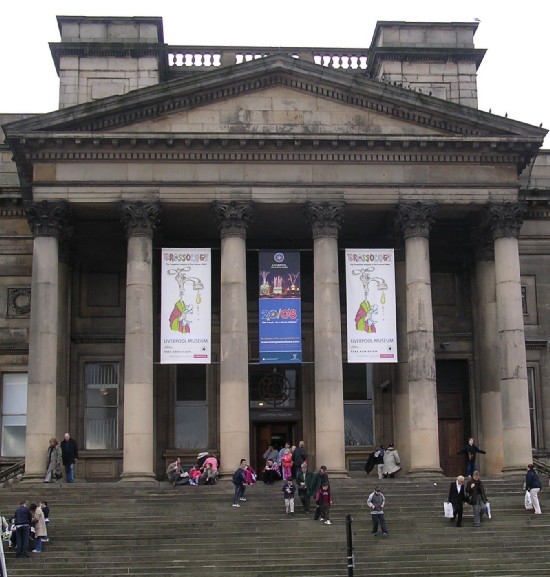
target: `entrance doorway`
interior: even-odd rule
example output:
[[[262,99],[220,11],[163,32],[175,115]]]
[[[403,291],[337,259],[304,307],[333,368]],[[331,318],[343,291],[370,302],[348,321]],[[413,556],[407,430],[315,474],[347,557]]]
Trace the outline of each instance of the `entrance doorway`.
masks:
[[[295,423],[289,422],[262,422],[255,423],[254,448],[251,452],[255,459],[252,465],[261,477],[261,472],[265,463],[263,456],[269,445],[271,445],[278,451],[288,443],[292,446],[294,442],[294,433]]]
[[[465,445],[465,431],[469,435],[471,424],[469,409],[469,391],[468,362],[464,360],[441,360],[436,362],[437,386],[438,422],[440,463],[444,476],[453,477],[464,473],[464,457],[457,454]]]

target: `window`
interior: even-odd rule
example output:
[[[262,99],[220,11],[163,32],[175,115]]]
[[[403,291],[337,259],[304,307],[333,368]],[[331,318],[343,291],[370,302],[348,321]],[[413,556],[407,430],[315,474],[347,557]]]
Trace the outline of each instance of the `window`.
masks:
[[[535,382],[535,367],[527,367],[528,390],[529,400],[529,408],[531,432],[531,440],[532,448],[538,448],[538,432],[537,428],[536,405]]]
[[[522,284],[521,289],[522,307],[523,315],[527,315],[529,314],[527,298],[527,286],[523,285]]]
[[[373,364],[364,364],[348,363],[343,365],[344,390],[345,446],[372,446],[374,442],[373,409]]]
[[[175,429],[176,433],[175,446],[180,449],[198,449],[208,447],[208,409],[206,379],[206,365],[178,365],[177,368]]]
[[[2,436],[1,453],[2,457],[21,457],[25,456],[27,400],[27,391],[28,377],[27,373],[6,373],[3,375],[2,390]]]
[[[86,409],[85,424],[85,446],[88,450],[111,449],[118,449],[118,423],[119,401],[119,362],[91,362],[85,364]]]

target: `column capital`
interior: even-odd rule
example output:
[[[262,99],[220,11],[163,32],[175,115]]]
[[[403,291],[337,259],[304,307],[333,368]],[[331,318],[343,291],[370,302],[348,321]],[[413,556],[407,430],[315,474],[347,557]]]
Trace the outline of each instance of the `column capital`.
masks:
[[[250,201],[233,201],[227,202],[217,201],[213,201],[211,206],[220,230],[220,234],[222,238],[230,236],[236,236],[245,239],[249,223],[251,222],[254,211],[254,204]]]
[[[526,214],[526,207],[521,203],[517,202],[506,202],[491,204],[487,207],[487,220],[493,235],[493,240],[504,237],[511,238],[518,238],[522,224]]]
[[[397,219],[403,231],[404,238],[417,237],[429,238],[430,228],[435,219],[435,215],[437,207],[435,203],[411,202],[400,202],[397,208],[398,212]]]
[[[490,228],[482,225],[472,228],[470,236],[473,246],[474,256],[477,261],[494,261],[494,244]]]
[[[120,205],[121,220],[125,227],[128,238],[141,236],[145,236],[151,238],[160,218],[161,210],[161,205],[157,202],[144,202],[140,201],[134,202],[127,202],[123,201]]]
[[[313,239],[324,237],[338,238],[338,232],[343,221],[344,212],[345,206],[345,202],[310,202],[305,203],[303,212],[306,220],[311,225]]]
[[[62,235],[67,233],[70,228],[71,215],[69,205],[66,201],[57,201],[53,202],[49,201],[33,202],[25,202],[24,208],[31,231],[34,237],[54,237],[59,239]]]

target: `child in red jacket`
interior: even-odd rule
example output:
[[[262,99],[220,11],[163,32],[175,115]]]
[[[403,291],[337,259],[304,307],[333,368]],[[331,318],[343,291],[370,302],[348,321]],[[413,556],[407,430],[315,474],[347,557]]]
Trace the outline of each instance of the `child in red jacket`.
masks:
[[[320,510],[320,521],[325,523],[327,525],[331,525],[330,516],[330,508],[332,504],[332,499],[330,489],[328,484],[324,484],[315,496],[317,502]]]

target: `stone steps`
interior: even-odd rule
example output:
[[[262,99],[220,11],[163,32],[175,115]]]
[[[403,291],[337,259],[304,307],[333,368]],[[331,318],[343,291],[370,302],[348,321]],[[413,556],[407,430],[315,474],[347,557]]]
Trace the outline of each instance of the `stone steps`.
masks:
[[[397,479],[380,481],[387,500],[387,518],[390,538],[373,538],[370,532],[370,512],[366,505],[367,496],[378,480],[360,477],[332,481],[334,507],[331,512],[332,526],[327,526],[302,513],[298,498],[294,517],[284,514],[282,495],[278,486],[258,485],[247,490],[247,501],[239,508],[231,508],[232,484],[222,483],[215,487],[173,487],[167,484],[134,487],[120,484],[82,484],[51,486],[18,484],[0,491],[0,507],[5,516],[15,509],[21,497],[47,499],[51,508],[50,543],[44,545],[44,553],[29,560],[15,560],[13,550],[6,550],[9,577],[81,577],[93,575],[153,577],[220,575],[246,577],[336,577],[348,575],[345,521],[347,513],[353,516],[352,532],[356,564],[354,576],[416,576],[425,575],[507,577],[537,574],[550,576],[550,553],[546,552],[550,531],[550,515],[534,516],[523,509],[522,479],[496,479],[484,481],[494,512],[493,520],[484,521],[481,528],[474,528],[470,506],[466,505],[463,527],[459,529],[443,518],[442,507],[451,479],[428,480]],[[541,505],[545,511],[544,492]]]

